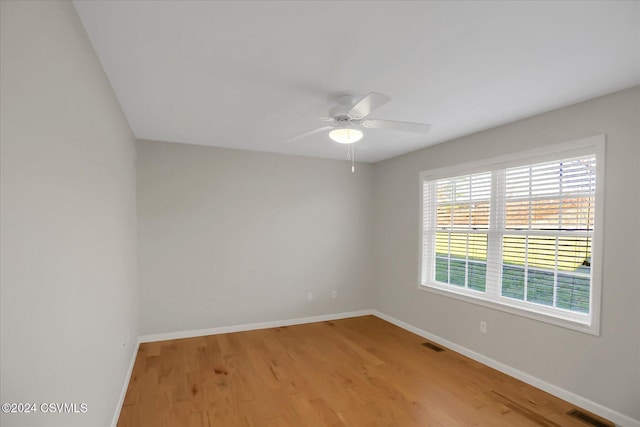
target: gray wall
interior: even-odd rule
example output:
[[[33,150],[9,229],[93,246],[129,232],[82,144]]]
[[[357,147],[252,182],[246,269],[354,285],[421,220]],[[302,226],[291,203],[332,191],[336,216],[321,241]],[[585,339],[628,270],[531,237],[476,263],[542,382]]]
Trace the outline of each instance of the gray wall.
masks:
[[[639,394],[640,387],[638,326],[640,321],[639,226],[640,91],[638,87],[554,111],[378,163],[374,167],[375,226],[374,241],[374,308],[406,322],[634,418],[640,420]],[[498,311],[417,289],[419,265],[419,171],[461,163],[595,135],[607,134],[604,227],[604,254],[601,335],[597,337]],[[482,319],[488,323],[488,334],[479,334],[479,323]]]
[[[141,333],[147,334],[183,331],[328,314],[370,308],[367,289],[370,284],[372,235],[372,186],[371,165],[358,164],[356,173],[352,175],[348,162],[141,140],[138,145],[138,225]],[[338,290],[338,299],[331,300],[331,290]],[[314,293],[314,301],[307,301],[307,292]]]
[[[0,420],[3,426],[36,425],[59,426],[105,426],[111,423],[138,336],[136,275],[135,142],[98,60],[71,3],[50,1],[2,1],[0,26],[1,156],[1,212],[0,401],[5,402],[63,402],[88,403],[88,412],[82,415],[2,414]]]

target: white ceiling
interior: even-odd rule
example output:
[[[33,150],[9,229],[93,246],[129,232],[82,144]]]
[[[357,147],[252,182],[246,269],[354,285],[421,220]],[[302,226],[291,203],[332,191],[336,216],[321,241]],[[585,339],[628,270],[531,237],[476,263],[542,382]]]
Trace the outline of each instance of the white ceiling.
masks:
[[[640,1],[544,1],[475,1],[383,2],[379,1],[319,2],[127,1],[78,1],[74,4],[137,138],[342,159],[346,157],[346,147],[330,141],[325,132],[287,144],[286,139],[324,124],[316,118],[325,117],[337,96],[346,93],[362,96],[373,90],[390,96],[392,100],[369,117],[431,123],[433,129],[426,136],[387,130],[365,130],[365,137],[356,147],[356,160],[373,162],[628,87],[640,84]]]

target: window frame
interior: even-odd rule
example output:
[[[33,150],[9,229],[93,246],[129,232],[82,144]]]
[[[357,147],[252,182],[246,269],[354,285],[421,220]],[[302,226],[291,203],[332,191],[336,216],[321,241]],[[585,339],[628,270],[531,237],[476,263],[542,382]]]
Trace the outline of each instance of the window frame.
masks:
[[[419,244],[418,289],[551,324],[597,336],[600,332],[603,248],[605,151],[606,135],[596,135],[590,137],[476,161],[422,171],[419,175],[419,232]],[[592,265],[591,280],[590,312],[585,316],[573,315],[567,317],[582,318],[578,320],[560,317],[556,309],[547,309],[541,305],[511,299],[501,298],[494,299],[487,296],[485,292],[471,290],[453,285],[446,285],[430,280],[430,274],[425,274],[425,254],[431,256],[431,266],[435,265],[435,244],[425,251],[424,246],[425,231],[424,226],[424,214],[425,182],[459,176],[493,171],[580,156],[594,154],[596,158],[595,216],[591,252]],[[489,240],[492,234],[501,233],[490,226],[487,234]],[[492,255],[488,254],[487,263]],[[489,275],[486,286],[489,287]],[[495,193],[490,198],[495,199]],[[501,283],[496,283],[497,289]]]

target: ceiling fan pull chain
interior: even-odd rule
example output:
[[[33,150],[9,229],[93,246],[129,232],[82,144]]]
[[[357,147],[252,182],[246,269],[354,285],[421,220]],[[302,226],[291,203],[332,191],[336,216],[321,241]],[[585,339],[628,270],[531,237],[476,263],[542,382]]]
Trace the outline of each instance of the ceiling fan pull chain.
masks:
[[[351,157],[352,163],[352,167],[351,169],[352,173],[355,173],[355,144],[350,144],[352,148],[350,149],[352,150]]]
[[[351,160],[351,145],[347,145],[347,160]]]

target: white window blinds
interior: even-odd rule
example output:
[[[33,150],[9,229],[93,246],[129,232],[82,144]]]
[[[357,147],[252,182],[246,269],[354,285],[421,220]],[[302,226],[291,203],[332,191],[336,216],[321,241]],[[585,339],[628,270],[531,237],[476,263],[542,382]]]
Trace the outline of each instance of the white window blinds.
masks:
[[[595,175],[596,161],[594,155],[507,169],[505,173],[504,217],[497,220],[504,223],[501,246],[502,252],[502,279],[501,296],[581,313],[589,313],[590,298],[591,252],[595,207]]]
[[[483,173],[440,180],[434,183],[435,189],[436,218],[435,243],[436,250],[435,257],[435,280],[468,289],[484,291],[486,284],[487,245],[488,239],[490,198],[491,194],[491,173]]]
[[[421,285],[517,309],[589,325],[592,319],[594,287],[592,281],[592,255],[596,209],[596,153],[581,154],[548,161],[512,166],[514,162],[506,163],[504,167],[494,166],[492,170],[469,174],[422,179],[423,204]]]

